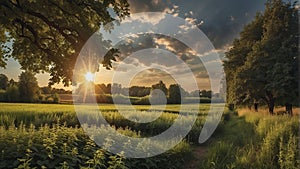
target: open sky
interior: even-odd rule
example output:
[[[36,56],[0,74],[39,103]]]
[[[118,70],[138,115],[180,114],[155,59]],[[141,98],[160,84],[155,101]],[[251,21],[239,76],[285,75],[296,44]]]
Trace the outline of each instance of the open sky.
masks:
[[[174,79],[169,74],[176,75],[175,80],[178,79],[184,87],[190,90],[194,89],[188,78],[191,74],[188,74],[188,68],[191,69],[197,84],[206,89],[210,88],[209,83],[207,69],[217,70],[220,65],[217,61],[213,62],[215,60],[216,54],[220,56],[221,60],[224,59],[224,54],[231,45],[232,41],[237,38],[244,25],[250,22],[254,18],[256,13],[263,11],[265,0],[190,0],[184,1],[180,0],[129,0],[132,15],[142,12],[158,12],[167,13],[174,17],[181,18],[187,22],[170,29],[170,25],[181,21],[175,20],[173,21],[165,15],[155,15],[149,14],[141,16],[135,15],[137,17],[127,19],[116,31],[109,35],[104,33],[104,37],[111,40],[122,52],[119,62],[114,64],[113,70],[108,71],[100,67],[100,72],[96,73],[95,79],[96,83],[107,83],[111,82],[111,78],[115,78],[113,82],[124,83],[123,85],[143,85],[148,86],[158,82],[160,79],[164,80],[167,84],[174,83]],[[210,46],[202,47],[191,48],[190,46],[168,36],[156,35],[150,35],[149,33],[163,32],[164,30],[182,32],[196,29],[193,26],[202,31],[208,38],[214,48]],[[0,68],[0,73],[4,73],[10,78],[17,80],[21,71],[20,66],[17,61],[10,59],[5,69]],[[48,84],[49,74],[45,73],[36,75],[40,86],[45,86]],[[205,38],[200,37],[191,40],[195,44],[199,43],[200,46],[205,43]],[[206,67],[203,61],[199,57],[208,58]],[[135,76],[129,80],[132,80],[127,83],[129,76]],[[53,87],[64,87],[60,84]],[[194,34],[189,34],[190,39]],[[209,75],[214,76],[215,72]],[[157,28],[154,32],[152,28]],[[119,73],[114,75],[114,71]],[[134,69],[135,72],[129,71]],[[142,51],[142,53],[137,52]]]

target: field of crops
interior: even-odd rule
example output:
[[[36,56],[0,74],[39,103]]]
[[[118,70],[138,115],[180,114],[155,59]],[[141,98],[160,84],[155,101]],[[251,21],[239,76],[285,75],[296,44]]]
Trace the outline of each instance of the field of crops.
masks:
[[[83,131],[84,124],[80,124],[78,118],[81,114],[76,114],[73,105],[51,104],[24,104],[0,103],[0,168],[87,168],[120,169],[165,168],[170,169],[191,168],[216,168],[220,169],[231,168],[299,168],[299,120],[298,116],[271,116],[260,113],[248,112],[243,111],[242,115],[232,112],[224,113],[222,120],[212,138],[203,145],[198,145],[198,139],[209,108],[209,104],[201,104],[173,105],[151,107],[142,105],[131,107],[127,105],[116,106],[107,104],[98,105],[102,115],[109,124],[121,134],[134,138],[150,137],[160,134],[169,128],[179,116],[188,121],[189,115],[196,115],[197,119],[185,139],[175,147],[164,153],[157,156],[146,158],[125,158],[126,154],[122,150],[116,154],[106,151],[116,142],[124,142],[124,146],[128,146],[127,140],[109,139],[105,140],[104,146],[99,146]],[[159,113],[159,117],[155,121],[148,123],[137,123],[140,117],[152,119]],[[100,134],[111,133],[111,128],[102,125]],[[121,115],[121,111],[131,119],[137,119],[137,122],[130,121]],[[87,105],[85,109],[89,114],[95,108]],[[96,123],[98,118],[97,114],[90,114],[92,118]],[[166,143],[157,143],[157,149],[164,147]],[[139,146],[131,146],[132,151],[138,151]],[[200,149],[202,154],[194,154]],[[179,110],[184,115],[179,115]]]
[[[184,105],[181,109],[184,113],[198,115],[198,117],[190,133],[174,148],[160,155],[148,158],[132,159],[125,158],[122,151],[115,155],[104,150],[108,147],[98,147],[84,132],[72,105],[38,104],[16,104],[2,103],[0,113],[0,168],[31,168],[35,167],[40,168],[118,168],[178,168],[187,161],[190,155],[190,144],[197,141],[209,105]],[[124,111],[129,116],[135,116],[138,114],[146,118],[152,116],[159,111],[162,114],[156,120],[150,123],[137,123],[126,119],[117,111],[115,106],[111,105],[100,105],[99,108],[106,121],[121,133],[127,136],[134,137],[148,137],[156,135],[164,131],[170,127],[178,116],[188,117],[189,116],[179,115],[180,105],[169,105],[165,108],[158,106],[154,107],[144,106],[135,106],[133,109],[125,105],[117,107],[119,111]],[[107,127],[103,126],[100,131],[104,133],[110,131]],[[113,144],[108,140],[106,146]],[[88,110],[90,106],[84,107]],[[157,147],[164,146],[163,143]],[[113,140],[117,142],[121,140]]]

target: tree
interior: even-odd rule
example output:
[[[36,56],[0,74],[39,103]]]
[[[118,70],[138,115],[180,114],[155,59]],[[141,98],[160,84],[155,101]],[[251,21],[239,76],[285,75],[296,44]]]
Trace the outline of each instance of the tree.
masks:
[[[23,71],[19,77],[19,81],[18,85],[20,96],[20,100],[23,102],[33,102],[37,100],[38,98],[39,89],[37,80],[33,73],[28,71],[25,71],[24,73]]]
[[[8,77],[6,75],[2,74],[0,74],[0,89],[5,90],[6,90],[6,89],[8,86]]]
[[[157,89],[161,90],[167,97],[168,91],[168,90],[166,86],[163,82],[163,81],[160,80],[159,83],[152,85],[151,90]]]
[[[17,86],[15,85],[11,85],[13,86],[9,86],[6,91],[5,93],[5,97],[6,101],[11,102],[18,102],[19,100],[19,95],[20,97],[19,92],[19,90]]]
[[[41,87],[40,90],[42,94],[51,94],[52,92],[52,88],[49,86],[44,86],[46,87]]]
[[[55,93],[52,95],[53,99],[54,104],[55,103],[59,103],[60,102],[60,98],[58,94],[56,93]]]
[[[180,85],[176,84],[171,84],[169,87],[169,102],[175,104],[180,104],[181,102],[181,89]]]
[[[244,30],[240,34],[240,39],[235,39],[233,43],[233,47],[225,54],[227,59],[224,63],[224,69],[226,73],[227,91],[227,100],[229,103],[236,104],[248,105],[254,103],[255,97],[251,96],[250,98],[250,92],[254,90],[248,86],[246,88],[246,83],[237,75],[240,73],[237,73],[245,63],[247,56],[252,50],[252,46],[257,42],[261,40],[263,29],[262,27],[263,23],[263,18],[262,14],[258,13],[253,21],[244,27]]]
[[[12,79],[10,79],[9,82],[9,86],[13,86],[18,84]]]
[[[227,54],[228,60],[224,64],[225,70],[227,73],[229,83],[227,84],[229,93],[229,100],[237,103],[244,104],[253,101],[261,100],[268,106],[270,114],[274,114],[274,108],[277,98],[288,102],[297,99],[298,93],[298,24],[298,13],[295,4],[287,3],[280,0],[267,1],[265,12],[261,15],[258,15],[254,21],[247,26],[249,29],[245,29],[243,33],[248,33],[251,35],[261,35],[254,40],[250,38],[253,36],[246,37],[241,34],[241,40],[243,37],[245,41],[238,40],[233,44],[234,46]],[[239,57],[242,61],[238,66],[234,65],[234,61],[235,57]],[[255,23],[259,28],[250,26]],[[246,49],[247,44],[252,44]],[[291,89],[295,90],[292,93]]]
[[[60,82],[62,80],[66,86],[70,83],[76,59],[83,46],[87,41],[101,26],[105,26],[105,30],[110,30],[113,25],[107,23],[118,22],[116,18],[120,20],[129,14],[129,3],[125,0],[74,0],[70,1],[52,0],[47,1],[31,0],[1,0],[0,5],[0,44],[2,47],[0,51],[0,66],[4,68],[6,59],[11,56],[18,60],[24,70],[29,70],[37,73],[41,71],[49,72],[51,76],[50,80],[51,84]],[[109,69],[111,66],[111,60],[115,60],[113,56],[119,51],[110,47],[110,42],[103,40],[100,34],[96,37],[103,42],[103,47],[108,50],[107,55],[105,55],[102,64]],[[9,41],[13,41],[12,49],[7,45]],[[114,19],[110,14],[111,11],[116,14]]]
[[[161,81],[159,81],[159,83],[152,85],[149,100],[151,104],[165,104],[167,103],[167,99],[168,89],[167,89],[165,84]]]
[[[201,90],[200,95],[200,97],[203,97],[210,98],[211,100],[212,96],[212,92],[210,89],[209,91],[205,90]]]
[[[140,86],[131,86],[129,89],[129,96],[138,97],[143,97],[149,95],[150,95],[151,89],[150,87]]]

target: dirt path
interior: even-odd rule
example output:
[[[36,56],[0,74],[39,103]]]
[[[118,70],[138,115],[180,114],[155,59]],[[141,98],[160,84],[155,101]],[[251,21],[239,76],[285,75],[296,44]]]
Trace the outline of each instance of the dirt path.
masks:
[[[192,159],[189,161],[187,163],[183,168],[184,169],[200,169],[198,168],[202,165],[200,164],[203,158],[206,154],[208,150],[208,148],[204,146],[193,146],[192,149]]]

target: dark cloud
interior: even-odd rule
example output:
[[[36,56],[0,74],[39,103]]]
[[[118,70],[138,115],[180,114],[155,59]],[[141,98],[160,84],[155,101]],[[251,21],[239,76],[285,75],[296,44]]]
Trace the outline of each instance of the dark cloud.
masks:
[[[178,11],[179,9],[179,17],[186,18],[193,18],[197,19],[196,24],[202,25],[198,27],[208,36],[208,38],[211,40],[215,47],[219,49],[231,44],[234,38],[237,38],[240,31],[241,31],[245,24],[249,23],[254,17],[256,13],[263,10],[266,0],[199,0],[191,0],[187,1],[179,0],[129,0],[131,7],[132,13],[141,12],[162,12],[167,10],[165,9],[174,9],[174,5]]]
[[[180,41],[171,37],[165,36],[164,35],[152,34],[146,33],[148,34],[137,34],[131,37],[127,37],[127,38],[116,45],[116,48],[120,49],[121,55],[121,60],[125,58],[135,52],[145,49],[154,48],[166,50],[173,53],[174,54],[179,57],[182,61],[187,62],[194,59],[196,52],[194,51],[190,48]]]
[[[128,65],[132,64],[136,66],[143,65],[147,67],[152,64],[156,64],[165,67],[169,67],[176,66],[176,69],[172,69],[174,74],[182,75],[192,71],[196,75],[200,72],[201,74],[206,73],[206,69],[200,57],[204,56],[199,56],[190,48],[178,40],[163,35],[151,34],[141,34],[128,37],[115,46],[120,49],[121,53],[120,61],[122,59],[124,63]],[[125,71],[129,70],[124,68],[118,71]],[[182,64],[186,64],[187,67],[182,66]],[[158,50],[152,50],[151,48],[156,49]],[[164,52],[168,50],[170,52]],[[173,57],[177,57],[176,59]],[[214,51],[211,52],[215,53]]]

